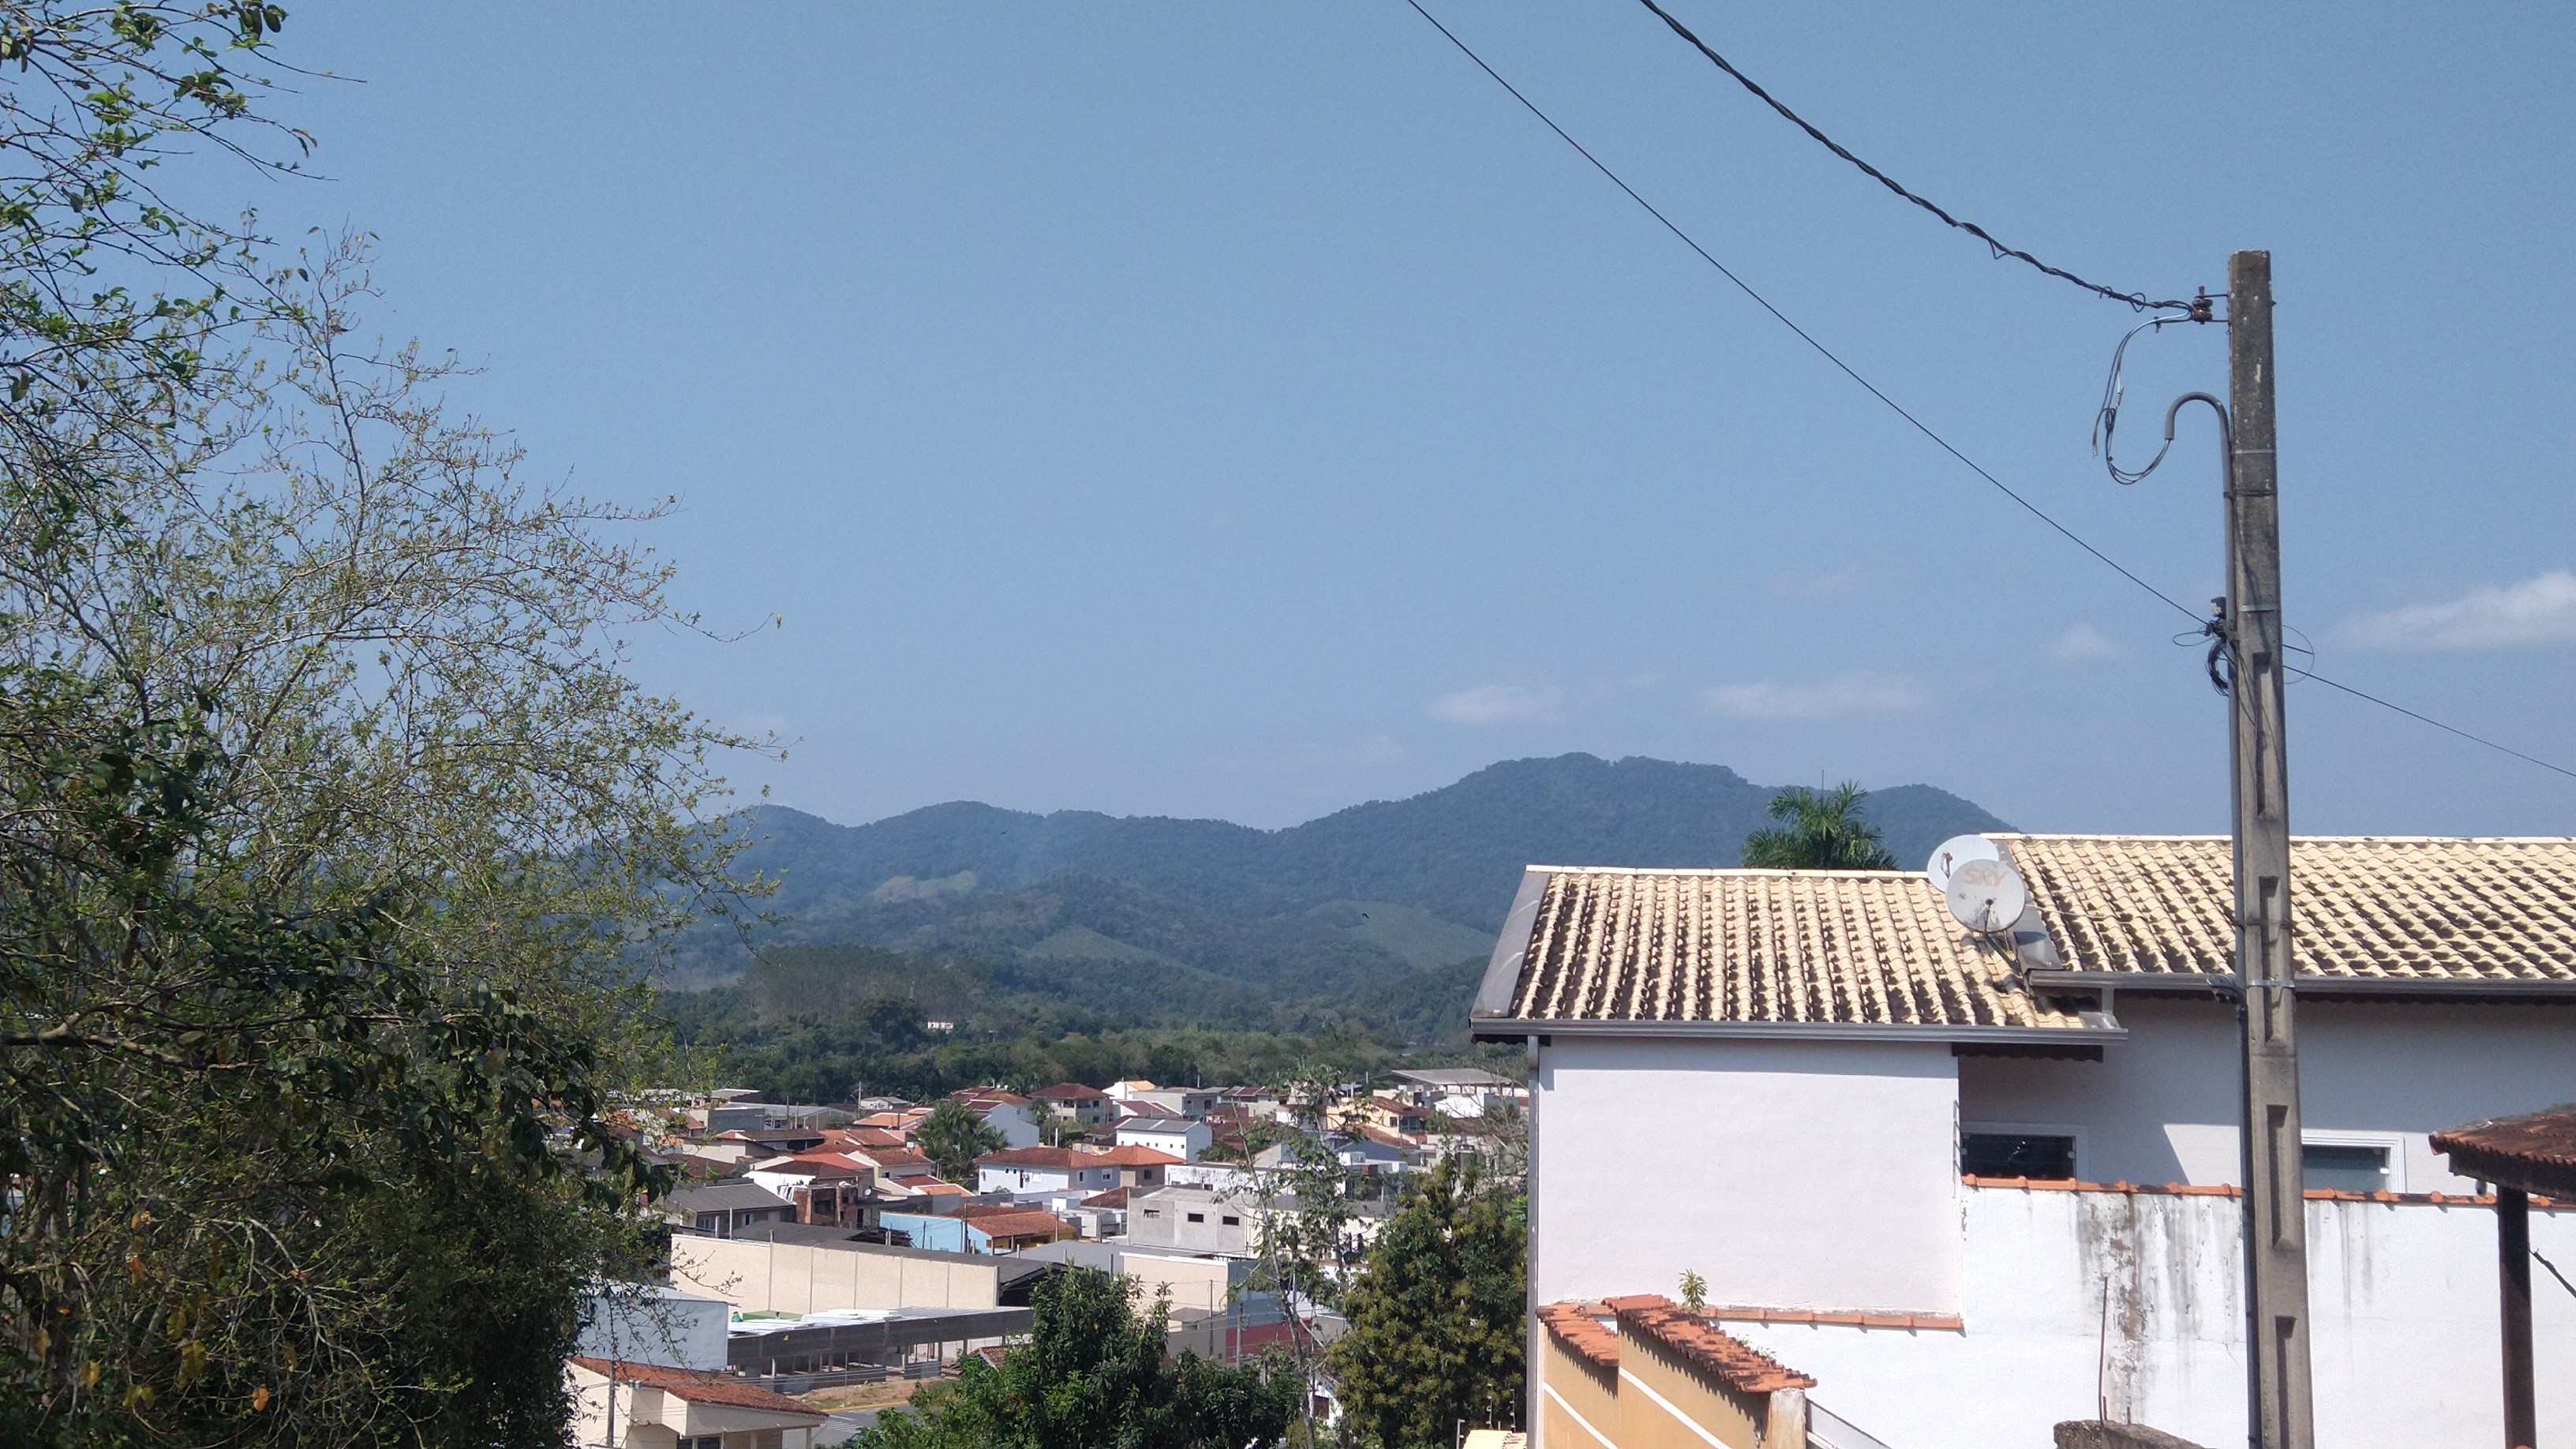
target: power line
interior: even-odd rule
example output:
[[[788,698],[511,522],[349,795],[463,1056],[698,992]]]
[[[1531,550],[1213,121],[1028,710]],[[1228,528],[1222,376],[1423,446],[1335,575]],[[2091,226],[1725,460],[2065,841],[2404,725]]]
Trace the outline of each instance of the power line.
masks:
[[[1758,292],[1644,197],[1507,80],[1417,0],[1405,0],[1408,5],[1483,72],[1640,207],[1739,290],[1855,383],[1985,482],[2078,547],[2199,627],[2207,618],[2173,598],[2071,530],[1973,460],[1862,375]],[[2570,778],[2576,778],[2576,771],[2525,753],[2318,674],[2293,668],[2294,677],[2309,679],[2346,694],[2406,716],[2463,739]],[[2118,300],[2130,300],[2126,294],[2113,293],[2077,278],[2068,279]],[[2190,306],[2185,303],[2143,303],[2147,306]],[[2068,275],[2033,261],[2055,275]]]
[[[2390,710],[2458,737],[2500,752],[2538,767],[2576,780],[2576,769],[2569,769],[2451,725],[2385,699],[2306,670],[2293,667],[2288,672],[2292,678],[2307,679],[2356,698]]]
[[[1862,375],[1743,280],[1554,121],[1417,1],[1405,2],[1541,122],[1716,271],[1858,385],[1935,444],[2026,511],[2089,554],[2194,623],[2200,623],[2202,615],[2169,596],[2068,528],[1972,459]]]
[[[1955,216],[1941,206],[1911,190],[1837,142],[1779,101],[1653,0],[1639,0],[1645,8],[1758,99],[1835,154],[1910,203],[1929,212],[1952,228],[1966,232],[1987,244],[1994,259],[2015,259],[2103,298],[2123,302],[2138,310],[2182,309],[2205,321],[2209,301],[2151,300],[2142,292],[2124,292],[2091,281],[2045,262],[2026,251],[2008,247],[1981,226]]]

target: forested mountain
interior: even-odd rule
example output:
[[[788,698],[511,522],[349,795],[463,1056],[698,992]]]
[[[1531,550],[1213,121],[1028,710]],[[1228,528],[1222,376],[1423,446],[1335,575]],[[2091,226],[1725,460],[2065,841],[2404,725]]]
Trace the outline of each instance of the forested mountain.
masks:
[[[1487,953],[1527,863],[1730,866],[1779,788],[1754,784],[1724,766],[1574,755],[1503,762],[1409,800],[1371,802],[1274,832],[1217,821],[1060,812],[1043,816],[973,803],[944,804],[849,828],[787,808],[767,806],[737,819],[749,842],[737,864],[782,882],[769,908],[780,920],[754,933],[762,947],[872,945],[923,958],[959,957],[1012,966],[1093,1007],[1131,996],[1187,1017],[1238,1017],[1258,1004],[1349,997],[1427,968],[1451,968],[1443,979],[1473,980],[1457,966]],[[1973,803],[1927,785],[1874,791],[1865,808],[1901,861],[1921,860],[1942,837],[2005,826]],[[737,977],[751,958],[737,940],[710,932],[691,943],[679,984],[709,984]]]

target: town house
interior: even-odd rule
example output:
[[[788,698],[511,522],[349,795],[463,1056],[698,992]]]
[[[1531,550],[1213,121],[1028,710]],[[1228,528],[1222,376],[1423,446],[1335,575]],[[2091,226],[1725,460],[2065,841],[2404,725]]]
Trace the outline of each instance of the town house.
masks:
[[[2012,933],[1966,932],[1924,878],[1908,873],[1530,868],[1473,1008],[1479,1038],[1525,1042],[1532,1062],[1530,1268],[1533,1309],[1607,1322],[1602,1306],[1702,1276],[1712,1322],[1814,1378],[1813,1401],[1897,1449],[2048,1442],[2052,1423],[2108,1413],[2212,1445],[2244,1441],[2237,1071],[2225,838],[1996,835],[2034,902]],[[2493,1441],[2501,1403],[2492,1213],[2426,1140],[2446,1125],[2535,1110],[2576,1099],[2576,840],[2308,839],[2294,843],[2292,872],[2318,1441],[2350,1447]],[[2541,1443],[2576,1437],[2576,1371],[2541,1371]],[[2576,1209],[2533,1209],[2532,1246],[2555,1262],[2576,1261]],[[2576,1339],[2576,1300],[2561,1293],[2536,1304],[2542,1345]],[[1544,1373],[1528,1413],[1551,1449],[1581,1449],[1552,1437]],[[1548,1364],[1546,1330],[1534,1321],[1530,1362]]]

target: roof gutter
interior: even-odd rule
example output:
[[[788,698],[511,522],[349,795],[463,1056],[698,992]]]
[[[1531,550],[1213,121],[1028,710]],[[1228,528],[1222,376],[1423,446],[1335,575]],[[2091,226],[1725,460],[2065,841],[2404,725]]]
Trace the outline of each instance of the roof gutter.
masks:
[[[1516,1041],[1539,1036],[1825,1041],[1932,1045],[1954,1043],[2095,1043],[2127,1039],[2130,1033],[2107,1014],[2087,1012],[2083,1027],[2007,1027],[1811,1022],[1734,1022],[1642,1019],[1545,1019],[1482,1017],[1472,1021],[1472,1036],[1479,1041]]]
[[[2456,1001],[2576,1001],[2576,980],[2447,980],[2435,978],[2365,978],[2301,974],[2292,983],[2294,990],[2309,998],[2380,997]],[[2201,973],[2134,973],[2078,969],[2025,971],[2024,980],[2032,991],[2080,989],[2120,992],[2162,992],[2209,996],[2230,996],[2238,987],[2233,974]]]

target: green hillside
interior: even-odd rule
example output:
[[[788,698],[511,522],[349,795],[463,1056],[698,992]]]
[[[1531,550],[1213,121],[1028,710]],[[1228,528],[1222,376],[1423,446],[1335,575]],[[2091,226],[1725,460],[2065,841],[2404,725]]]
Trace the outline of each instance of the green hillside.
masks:
[[[1731,865],[1777,791],[1720,766],[1576,755],[1504,762],[1409,800],[1371,802],[1275,832],[1215,821],[1062,812],[1039,815],[953,802],[850,828],[782,807],[764,807],[733,822],[748,838],[739,866],[782,881],[753,943],[773,967],[751,977],[745,1010],[818,1014],[888,994],[908,962],[971,962],[979,1013],[1018,1021],[1043,1008],[1101,1012],[1122,1020],[1287,1030],[1348,1018],[1403,1039],[1456,1034],[1480,963],[1528,863],[1685,867]],[[1949,834],[2007,827],[1971,802],[1926,785],[1874,791],[1866,808],[1901,861],[1918,859]],[[754,957],[736,936],[711,930],[687,942],[672,985],[704,987],[741,978]],[[823,948],[872,947],[901,953],[840,987],[782,985],[777,970],[828,974],[858,960]],[[894,995],[933,990],[933,972]],[[936,990],[965,990],[961,975]]]

